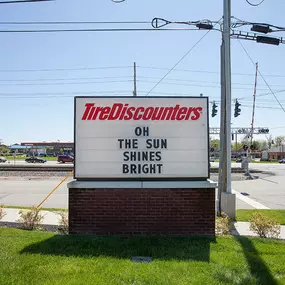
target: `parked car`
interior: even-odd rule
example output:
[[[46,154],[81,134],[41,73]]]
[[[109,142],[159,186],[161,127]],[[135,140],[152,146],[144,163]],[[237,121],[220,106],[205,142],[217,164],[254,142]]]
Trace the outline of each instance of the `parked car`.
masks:
[[[237,164],[238,163],[241,163],[243,161],[242,157],[240,157],[236,159]]]
[[[7,160],[5,157],[1,156],[0,157],[0,163],[2,163],[3,162],[4,164]]]
[[[279,163],[285,163],[285,158],[284,158],[280,160]]]
[[[43,163],[48,162],[46,160],[39,158],[35,157],[31,157],[24,160],[29,163]]]
[[[59,155],[58,158],[58,160],[56,161],[64,163],[67,162],[74,162],[74,157],[70,155]]]

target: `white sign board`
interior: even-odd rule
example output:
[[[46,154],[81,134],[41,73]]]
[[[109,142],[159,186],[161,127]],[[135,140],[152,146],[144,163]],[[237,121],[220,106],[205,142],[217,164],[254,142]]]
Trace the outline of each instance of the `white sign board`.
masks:
[[[147,179],[157,180],[166,179],[203,179],[209,177],[209,167],[208,98],[204,97],[75,97],[75,172],[74,177],[81,180],[88,179]]]

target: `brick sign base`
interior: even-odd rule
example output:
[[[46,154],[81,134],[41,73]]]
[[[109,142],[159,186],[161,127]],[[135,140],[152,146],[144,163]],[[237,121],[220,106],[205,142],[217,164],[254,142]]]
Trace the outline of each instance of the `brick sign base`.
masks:
[[[215,235],[215,188],[214,184],[208,183],[208,188],[158,188],[160,187],[150,188],[151,184],[146,188],[131,188],[129,184],[125,189],[122,184],[114,188],[104,187],[104,183],[98,183],[97,187],[90,188],[95,182],[74,182],[69,183],[69,234],[107,235],[210,235]]]

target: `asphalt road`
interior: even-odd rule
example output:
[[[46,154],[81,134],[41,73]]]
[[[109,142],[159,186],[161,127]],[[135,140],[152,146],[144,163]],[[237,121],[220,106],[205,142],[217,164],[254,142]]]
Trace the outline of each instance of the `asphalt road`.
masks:
[[[275,164],[251,164],[251,169],[258,169],[272,173],[259,179],[242,181],[232,181],[232,187],[237,193],[237,209],[252,209],[256,207],[256,202],[265,208],[276,209],[285,209],[285,165]],[[29,206],[38,205],[57,185],[62,180],[59,178],[55,178],[47,180],[43,180],[39,178],[32,180],[25,177],[12,177],[8,178],[0,178],[0,204],[15,206]],[[43,207],[60,208],[68,208],[68,193],[66,183],[63,183],[47,201],[43,205]],[[234,168],[240,166],[240,164],[233,164]],[[47,162],[50,164],[57,164],[57,162]],[[71,177],[68,181],[72,180]]]

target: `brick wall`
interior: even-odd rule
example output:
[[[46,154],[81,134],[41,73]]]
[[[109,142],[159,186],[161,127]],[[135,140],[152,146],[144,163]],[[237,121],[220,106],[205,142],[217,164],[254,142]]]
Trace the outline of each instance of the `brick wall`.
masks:
[[[70,234],[114,235],[141,235],[145,234],[190,235],[215,235],[215,193],[214,189],[123,189],[85,189],[69,188],[69,228]]]

